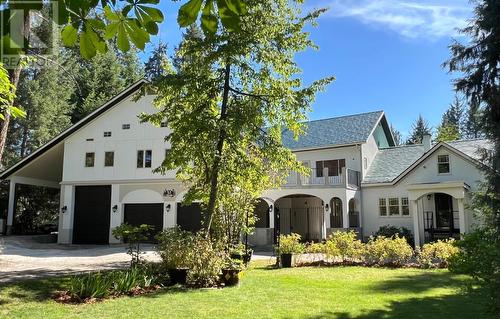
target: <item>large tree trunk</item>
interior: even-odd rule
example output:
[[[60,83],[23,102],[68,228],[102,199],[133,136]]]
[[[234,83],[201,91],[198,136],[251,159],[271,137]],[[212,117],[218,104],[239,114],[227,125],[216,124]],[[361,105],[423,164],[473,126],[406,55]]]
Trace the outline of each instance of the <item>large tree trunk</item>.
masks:
[[[10,122],[11,116],[8,112],[3,112],[4,120],[0,122],[0,167],[2,164],[4,151],[5,149]],[[14,94],[19,82],[20,76],[22,69],[21,62],[14,70],[9,73],[10,80],[14,87],[13,92]],[[24,23],[22,33],[25,39],[29,44],[30,19],[30,15],[28,10],[26,10],[24,16]],[[11,101],[12,104],[14,101]]]
[[[218,195],[218,179],[223,149],[226,138],[225,122],[227,117],[227,111],[230,87],[230,77],[231,65],[227,62],[225,69],[225,77],[223,91],[223,98],[221,108],[221,112],[219,120],[220,126],[219,136],[217,144],[214,161],[212,167],[212,171],[210,181],[210,192],[206,215],[206,231],[209,235],[215,211],[217,195]]]

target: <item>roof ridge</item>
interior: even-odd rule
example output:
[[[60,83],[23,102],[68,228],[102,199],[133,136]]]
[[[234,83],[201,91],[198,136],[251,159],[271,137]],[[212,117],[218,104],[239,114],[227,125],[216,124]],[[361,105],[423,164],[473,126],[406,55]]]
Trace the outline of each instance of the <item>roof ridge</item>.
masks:
[[[424,145],[422,144],[402,144],[404,145],[400,145],[392,147],[386,147],[378,149],[380,150],[390,150],[394,149],[403,148],[415,147],[419,146],[421,147]]]
[[[464,142],[468,142],[482,140],[487,141],[488,139],[484,137],[477,137],[479,138],[466,139],[462,139],[451,141],[447,141],[444,143],[449,143]]]
[[[336,119],[348,117],[350,117],[362,115],[378,113],[382,113],[385,111],[381,110],[379,110],[375,111],[365,112],[352,114],[344,115],[333,117],[326,118],[313,120],[305,121],[302,123],[308,123],[322,121]]]

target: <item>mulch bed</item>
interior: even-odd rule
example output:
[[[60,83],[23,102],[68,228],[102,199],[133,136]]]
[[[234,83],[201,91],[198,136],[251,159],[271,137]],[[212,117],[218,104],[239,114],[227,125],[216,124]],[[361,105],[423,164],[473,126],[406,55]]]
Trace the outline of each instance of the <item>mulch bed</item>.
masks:
[[[148,294],[153,293],[164,288],[165,287],[158,285],[148,287],[136,287],[132,289],[129,293],[125,294],[118,294],[120,293],[111,294],[107,297],[103,298],[89,298],[81,299],[69,293],[69,291],[57,291],[53,299],[57,302],[65,304],[92,304],[109,299],[113,299],[118,298],[124,296],[129,296],[133,297]]]

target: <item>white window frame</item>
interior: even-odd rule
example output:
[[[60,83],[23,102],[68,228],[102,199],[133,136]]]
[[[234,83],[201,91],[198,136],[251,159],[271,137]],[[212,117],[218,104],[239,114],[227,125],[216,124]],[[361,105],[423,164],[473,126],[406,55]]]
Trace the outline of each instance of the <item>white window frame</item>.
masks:
[[[387,198],[379,198],[378,206],[379,208],[379,216],[382,217],[388,217],[388,211]],[[382,208],[385,208],[385,215],[382,214]],[[383,200],[383,204],[382,206],[382,202]]]
[[[84,167],[87,168],[91,168],[95,167],[95,152],[87,152],[85,153],[84,162]],[[87,165],[87,156],[89,155],[92,154],[92,165]]]
[[[104,154],[104,167],[114,167],[115,152],[113,151],[105,151]],[[112,165],[106,165],[106,156],[108,153],[112,153]]]
[[[387,199],[388,215],[390,217],[399,216],[401,215],[400,202],[400,198],[398,197],[390,197]],[[390,209],[395,207],[397,207],[397,214],[392,214]],[[397,200],[397,205],[393,204],[391,206],[391,200]]]
[[[437,169],[438,175],[447,175],[451,174],[451,162],[449,154],[438,154],[437,157]],[[440,172],[439,168],[441,164],[448,164],[448,172]],[[439,160],[441,156],[446,156],[448,160],[446,161],[448,162],[440,162],[440,160]]]
[[[112,132],[110,131],[104,131],[103,136],[104,137],[111,137],[112,136]]]
[[[150,149],[143,149],[145,150],[140,149],[142,150],[137,150],[136,155],[136,168],[140,169],[143,168],[151,168],[152,166],[152,155],[153,157],[152,150]],[[148,167],[146,164],[146,153],[149,152],[150,152],[151,156],[150,157],[150,164]],[[139,156],[139,152],[142,152],[142,166],[139,166],[137,162],[137,160]]]
[[[131,127],[131,125],[127,123],[123,124],[122,125],[122,129],[125,130],[129,130]]]
[[[401,207],[400,212],[401,212],[401,216],[405,217],[409,217],[410,216],[410,212],[409,199],[408,197],[401,197],[400,202]],[[408,214],[404,214],[403,211],[403,207],[407,207],[408,211]],[[406,205],[403,205],[403,200],[407,201],[406,202]]]

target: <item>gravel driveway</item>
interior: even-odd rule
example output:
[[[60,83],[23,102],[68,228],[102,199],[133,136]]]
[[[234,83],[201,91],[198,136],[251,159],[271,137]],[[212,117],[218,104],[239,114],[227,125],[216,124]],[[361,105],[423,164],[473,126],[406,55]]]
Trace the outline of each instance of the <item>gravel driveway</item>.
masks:
[[[54,275],[61,275],[81,272],[93,270],[100,270],[120,268],[129,265],[130,257],[125,253],[126,249],[126,245],[96,246],[62,245],[54,244],[42,244],[33,242],[29,236],[10,236],[8,237],[0,237],[0,243],[3,247],[3,251],[0,247],[0,283],[5,283],[23,279],[37,278]],[[154,253],[152,245],[144,245],[145,255],[145,259],[152,261],[159,260],[159,257]]]

